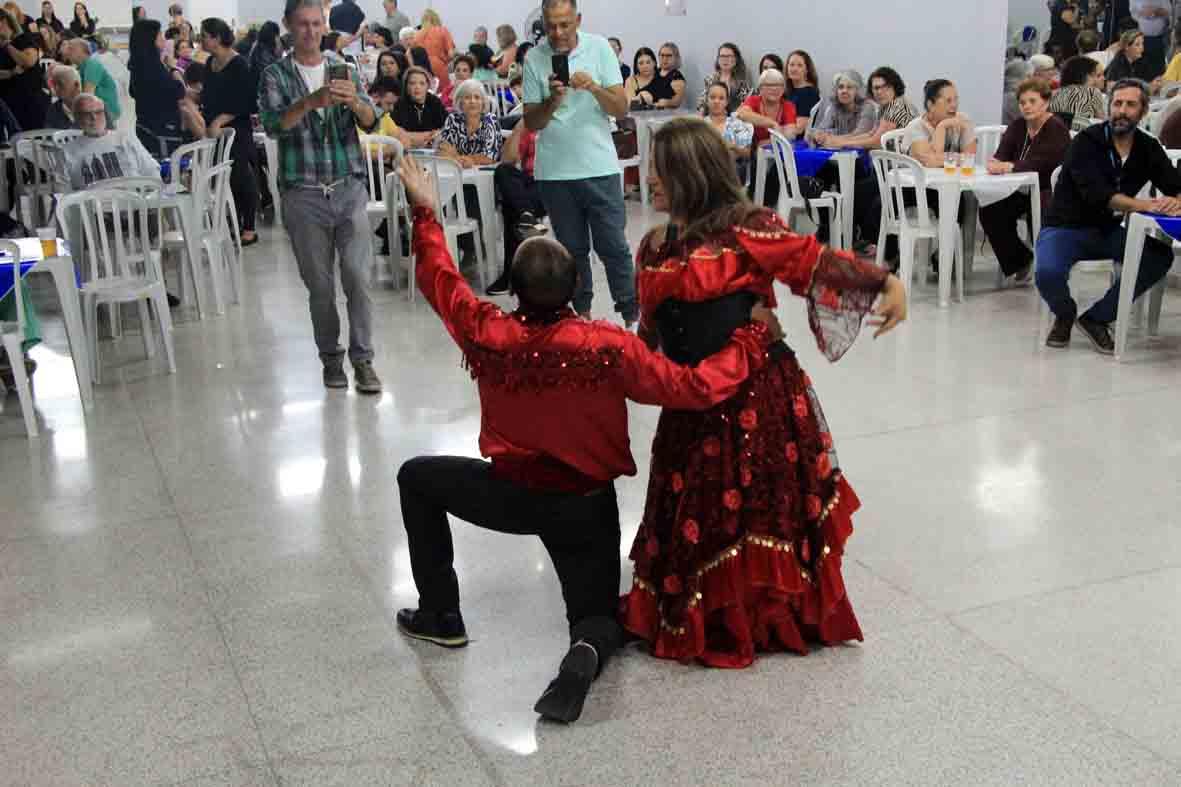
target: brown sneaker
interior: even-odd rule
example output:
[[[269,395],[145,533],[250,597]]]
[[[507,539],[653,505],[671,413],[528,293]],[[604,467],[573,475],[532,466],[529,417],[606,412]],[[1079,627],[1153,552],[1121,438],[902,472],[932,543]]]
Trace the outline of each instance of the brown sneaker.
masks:
[[[1078,318],[1077,324],[1091,342],[1097,352],[1104,355],[1113,355],[1115,349],[1109,326],[1083,316]]]
[[[1046,346],[1054,348],[1064,348],[1069,345],[1074,322],[1074,318],[1066,318],[1056,317],[1053,325],[1046,339]]]
[[[382,384],[374,369],[371,361],[359,361],[353,363],[355,389],[360,393],[365,394],[380,394],[382,391]]]

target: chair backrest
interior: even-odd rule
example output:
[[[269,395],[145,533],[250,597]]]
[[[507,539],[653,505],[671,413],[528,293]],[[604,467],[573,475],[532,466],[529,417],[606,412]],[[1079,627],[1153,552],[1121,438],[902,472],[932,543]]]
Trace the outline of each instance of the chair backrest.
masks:
[[[145,277],[155,281],[163,281],[158,256],[153,253],[149,239],[148,203],[146,199],[133,191],[121,189],[93,189],[65,195],[58,202],[57,217],[60,227],[70,227],[73,220],[80,229],[84,245],[83,266],[87,281],[91,283]],[[145,272],[141,275],[136,270],[141,264]]]
[[[20,272],[21,250],[15,242],[5,239],[0,239],[0,251],[5,257],[4,262],[11,262],[13,266],[13,287],[11,294],[16,305],[16,321],[17,329],[21,336],[25,336],[26,319],[24,301],[22,294],[22,282]]]
[[[999,146],[999,142],[1006,128],[1004,125],[993,125],[976,127],[977,149],[976,153],[977,165],[984,166],[994,156]]]
[[[215,150],[211,164],[220,164],[231,160],[231,153],[234,143],[236,135],[236,130],[232,128],[223,128],[220,134],[215,140]]]
[[[426,169],[435,192],[435,204],[441,217],[466,221],[467,217],[462,185],[462,168],[457,162],[422,151],[415,151],[411,154]]]
[[[905,127],[883,133],[881,137],[881,148],[887,152],[900,153],[902,152],[901,148],[903,139],[906,133]]]
[[[50,138],[55,145],[65,145],[72,141],[83,136],[83,132],[79,129],[65,129],[57,132]]]
[[[1062,165],[1060,165],[1054,169],[1051,176],[1051,190],[1053,191],[1056,187],[1058,181],[1060,177],[1062,170]]]
[[[1166,152],[1172,164],[1176,167],[1181,159],[1181,149],[1167,149]]]
[[[925,231],[933,231],[934,225],[931,220],[927,197],[926,174],[920,162],[909,156],[887,151],[875,150],[870,152],[871,160],[879,187],[879,191],[888,222],[907,225]],[[907,189],[913,189],[916,197],[916,220],[912,222],[906,212],[904,199]]]
[[[805,201],[802,197],[795,161],[794,149],[791,142],[777,130],[771,130],[770,135],[773,153],[773,158],[778,172],[780,187],[780,204],[786,202],[804,206]]]
[[[1154,136],[1158,136],[1163,124],[1164,114],[1163,110],[1155,110],[1149,112],[1144,129],[1150,134]]]
[[[193,197],[196,205],[205,207],[201,212],[204,230],[217,232],[227,228],[228,201],[230,193],[228,186],[233,165],[233,161],[224,161],[194,175],[192,183]]]
[[[392,172],[400,163],[404,153],[402,143],[394,137],[376,134],[368,135],[362,134],[360,138],[361,148],[367,152],[366,158],[367,180],[369,189],[370,201],[378,202],[378,187],[385,183],[388,169]],[[386,161],[387,153],[392,154],[392,162],[388,166]]]
[[[189,161],[188,169],[193,180],[215,163],[214,158],[216,151],[217,139],[204,139],[180,146],[173,153],[170,159],[170,171],[173,184],[177,183],[183,168],[183,162]]]

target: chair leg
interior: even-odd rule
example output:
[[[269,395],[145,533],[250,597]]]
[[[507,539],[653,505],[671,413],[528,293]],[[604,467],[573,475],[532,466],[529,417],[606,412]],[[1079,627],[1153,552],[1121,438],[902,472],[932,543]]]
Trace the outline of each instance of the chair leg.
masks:
[[[482,241],[479,230],[472,232],[477,260],[477,270],[482,292],[488,287],[487,272],[485,269],[485,255]]]
[[[101,358],[99,349],[97,323],[98,319],[98,304],[96,299],[93,295],[83,296],[83,311],[86,328],[86,339],[90,345],[91,353],[91,378],[93,384],[98,385],[101,381]]]
[[[140,321],[140,325],[145,352],[146,357],[150,359],[154,357],[156,350],[155,343],[152,334],[153,330],[150,310],[148,300],[143,299],[137,302]]]
[[[208,263],[208,268],[214,299],[215,311],[219,316],[225,313],[222,285],[222,253],[219,242],[213,238],[205,238],[202,243]]]
[[[899,238],[900,266],[900,273],[908,299],[911,293],[913,275],[914,271],[916,250],[915,237],[908,233],[900,233]]]
[[[1159,283],[1154,286],[1149,293],[1150,297],[1148,309],[1148,320],[1147,331],[1148,335],[1153,336],[1158,334],[1160,320],[1166,283],[1166,279],[1162,279]]]
[[[176,373],[175,355],[172,320],[167,303],[167,298],[162,288],[151,297],[156,310],[170,375]]]
[[[885,267],[885,248],[888,235],[887,231],[885,214],[881,218],[879,234],[877,241],[876,260],[876,265],[880,268]]]
[[[232,244],[235,257],[240,264],[242,252],[240,226],[236,210],[236,206],[232,198],[227,201],[228,215],[228,219],[232,233],[231,245]]]
[[[122,314],[121,305],[115,302],[110,302],[108,305],[108,311],[110,322],[112,338],[121,339],[123,334],[122,327]]]
[[[959,261],[956,267],[957,293],[959,302],[964,302],[964,287],[965,269],[967,266],[965,258],[967,256],[964,250],[964,243],[962,235],[957,235],[956,241],[955,254],[959,256]]]
[[[38,430],[29,381],[24,367],[21,337],[15,333],[3,335],[3,344],[7,352],[11,366],[27,434],[30,437],[38,437]]]

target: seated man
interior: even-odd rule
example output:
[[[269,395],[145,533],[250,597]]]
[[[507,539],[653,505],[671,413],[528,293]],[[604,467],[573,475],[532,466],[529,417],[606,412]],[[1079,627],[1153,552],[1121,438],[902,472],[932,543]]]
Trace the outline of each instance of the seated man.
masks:
[[[64,42],[62,46],[62,56],[66,62],[78,68],[83,91],[99,97],[109,114],[110,125],[114,125],[122,114],[119,102],[118,86],[104,65],[92,55],[85,39],[75,38]]]
[[[1123,213],[1146,211],[1181,216],[1181,176],[1157,140],[1137,128],[1150,109],[1147,86],[1137,78],[1117,81],[1109,99],[1108,123],[1092,125],[1078,135],[1068,149],[1046,218],[1037,242],[1036,285],[1056,318],[1045,344],[1057,348],[1068,346],[1078,309],[1069,289],[1068,278],[1072,266],[1082,259],[1123,259],[1126,231],[1122,223]],[[1102,298],[1076,320],[1099,353],[1114,354],[1114,343],[1109,326],[1117,317],[1120,283],[1116,280]],[[1146,241],[1134,290],[1137,298],[1161,279],[1172,265],[1172,247],[1150,238]],[[1165,198],[1142,200],[1135,197],[1149,181]]]
[[[487,289],[487,295],[501,295],[508,292],[513,260],[519,245],[523,240],[546,232],[546,226],[539,221],[546,213],[540,197],[540,189],[534,178],[537,132],[528,130],[524,123],[518,123],[503,146],[501,160],[494,174],[495,185],[504,219],[504,271]]]
[[[65,145],[57,151],[60,168],[74,190],[83,189],[95,182],[112,178],[137,176],[160,178],[159,163],[147,151],[134,133],[110,130],[107,124],[107,116],[103,102],[92,93],[80,93],[74,101],[74,115],[79,128],[84,132],[84,136]]]
[[[460,457],[418,457],[401,466],[398,479],[413,576],[419,592],[420,608],[399,610],[396,623],[405,635],[447,647],[463,647],[468,641],[460,609],[448,515],[497,532],[539,536],[551,556],[566,603],[572,645],[555,679],[534,708],[542,716],[566,723],[578,719],[588,688],[620,644],[621,630],[616,620],[620,575],[620,526],[614,478],[637,472],[628,444],[626,400],[686,409],[705,409],[735,393],[751,372],[763,364],[778,327],[757,324],[737,330],[727,348],[693,368],[679,366],[650,351],[638,337],[613,325],[581,320],[570,307],[578,274],[570,253],[549,238],[530,238],[517,252],[511,279],[521,307],[511,315],[477,298],[457,270],[432,209],[434,195],[420,169],[407,156],[399,170],[415,212],[414,241],[417,283],[462,351],[478,385],[484,418],[479,448],[492,462]],[[760,320],[774,320],[766,309],[755,309]]]
[[[56,98],[51,105],[47,112],[45,124],[47,128],[64,129],[70,129],[75,127],[74,118],[72,109],[74,101],[81,92],[81,83],[79,74],[74,67],[66,65],[56,65],[51,71],[49,77],[49,84]]]

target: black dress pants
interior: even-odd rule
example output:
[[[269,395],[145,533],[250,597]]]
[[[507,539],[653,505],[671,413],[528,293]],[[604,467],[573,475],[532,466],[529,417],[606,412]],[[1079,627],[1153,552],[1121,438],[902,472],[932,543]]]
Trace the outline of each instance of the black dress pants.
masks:
[[[1034,257],[1033,251],[1021,240],[1017,233],[1018,222],[1030,212],[1030,204],[1028,196],[1022,191],[990,205],[981,207],[979,214],[984,231],[1005,275],[1012,276],[1030,264]]]
[[[238,128],[231,154],[233,161],[230,177],[230,187],[237,211],[241,232],[254,231],[256,226],[256,216],[259,200],[259,191],[256,173],[258,162],[257,152],[252,133],[247,126],[247,133],[243,134],[243,130]]]
[[[598,650],[600,669],[619,646],[622,634],[616,618],[620,577],[620,530],[617,500],[613,484],[589,495],[550,493],[532,490],[495,476],[490,462],[462,457],[437,456],[412,458],[399,469],[398,479],[404,524],[406,528],[413,576],[420,595],[420,609],[434,612],[459,610],[458,580],[453,567],[454,550],[447,514],[483,528],[509,534],[539,536],[550,556],[565,600],[572,643],[583,639]]]
[[[545,215],[545,210],[540,198],[540,191],[535,180],[516,166],[502,163],[495,169],[494,178],[496,190],[500,197],[505,228],[504,239],[505,269],[510,269],[512,260],[520,243],[515,227],[524,211],[528,211],[539,217]]]

